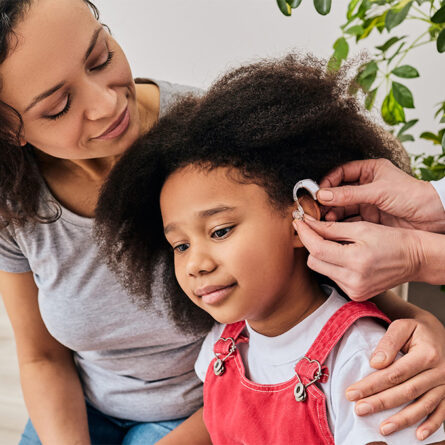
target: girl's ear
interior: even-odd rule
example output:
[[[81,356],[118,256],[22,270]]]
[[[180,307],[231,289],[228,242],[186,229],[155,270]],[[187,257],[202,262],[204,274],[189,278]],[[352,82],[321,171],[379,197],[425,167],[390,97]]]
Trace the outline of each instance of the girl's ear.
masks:
[[[318,204],[311,196],[307,195],[303,195],[299,198],[299,202],[304,211],[305,214],[309,215],[318,220],[322,219],[321,218],[321,212],[320,208]],[[292,225],[292,229],[294,230],[294,241],[293,246],[297,248],[305,247],[304,246],[295,230]],[[296,203],[292,206],[291,211],[297,210],[297,205]]]

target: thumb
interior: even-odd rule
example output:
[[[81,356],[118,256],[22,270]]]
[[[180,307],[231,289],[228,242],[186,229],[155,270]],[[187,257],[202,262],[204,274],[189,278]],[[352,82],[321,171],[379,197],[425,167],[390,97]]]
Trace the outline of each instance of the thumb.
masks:
[[[362,204],[378,205],[376,203],[382,199],[382,190],[374,184],[357,185],[356,186],[350,185],[332,188],[324,188],[319,190],[317,194],[317,198],[320,203],[327,206],[336,206],[341,207]]]
[[[376,369],[382,369],[390,365],[395,359],[397,355],[403,348],[409,339],[414,329],[414,323],[409,327],[407,328],[406,324],[401,324],[393,321],[389,326],[387,331],[373,351],[370,361],[371,366]]]

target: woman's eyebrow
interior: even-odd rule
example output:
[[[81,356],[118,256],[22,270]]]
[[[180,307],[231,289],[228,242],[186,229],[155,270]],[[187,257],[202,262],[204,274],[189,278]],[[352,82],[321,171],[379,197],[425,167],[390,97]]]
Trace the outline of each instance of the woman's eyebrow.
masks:
[[[26,107],[25,112],[29,111],[32,108],[39,102],[55,93],[65,85],[65,82],[60,82],[60,83],[42,93],[35,97],[33,99],[30,104]],[[92,36],[88,47],[85,53],[84,57],[84,61],[86,61],[95,47],[98,37],[100,33],[103,29],[103,27],[98,27],[95,31]]]

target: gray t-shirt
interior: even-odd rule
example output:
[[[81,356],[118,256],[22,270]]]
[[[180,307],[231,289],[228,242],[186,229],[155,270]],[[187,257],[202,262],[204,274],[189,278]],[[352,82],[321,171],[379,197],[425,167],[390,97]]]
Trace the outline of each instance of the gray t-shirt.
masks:
[[[180,418],[191,414],[202,405],[202,386],[194,372],[194,364],[200,349],[203,338],[182,333],[167,316],[162,282],[156,283],[159,291],[150,307],[145,311],[132,301],[131,297],[120,285],[99,255],[92,235],[94,219],[82,217],[62,207],[61,217],[55,223],[30,225],[23,228],[15,228],[10,225],[0,233],[0,270],[16,273],[32,271],[38,288],[38,302],[43,321],[53,337],[73,351],[86,398],[94,407],[107,414],[120,418],[138,421],[157,421]],[[160,114],[162,115],[178,94],[192,91],[191,88],[171,84],[167,82],[156,82],[160,89]],[[46,201],[55,199],[45,185],[41,205],[44,209]]]

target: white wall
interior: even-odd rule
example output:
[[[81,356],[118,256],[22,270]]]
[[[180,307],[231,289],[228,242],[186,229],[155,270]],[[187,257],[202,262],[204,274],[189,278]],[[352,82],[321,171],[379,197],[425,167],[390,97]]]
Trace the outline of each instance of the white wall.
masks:
[[[334,1],[331,13],[323,18],[315,12],[312,1],[305,0],[290,18],[284,17],[278,9],[274,0],[95,0],[96,5],[100,8],[102,21],[110,26],[114,35],[126,52],[135,76],[158,78],[203,87],[208,86],[216,76],[228,68],[256,58],[282,55],[293,49],[311,52],[320,57],[329,57],[332,52],[332,44],[339,35],[339,27],[345,20],[346,0]],[[432,44],[417,50],[415,54],[406,58],[405,62],[418,68],[421,74],[419,79],[401,79],[414,93],[416,109],[407,111],[407,119],[418,117],[422,119],[413,130],[414,134],[426,129],[437,131],[439,123],[433,120],[433,104],[445,99],[444,77],[445,69],[445,54],[439,55]],[[409,152],[416,153],[427,151],[433,153],[440,150],[428,142],[417,141],[405,144]],[[389,37],[376,34],[371,41],[365,41],[361,48],[370,48],[385,41]],[[412,23],[400,27],[399,33],[417,35]]]

